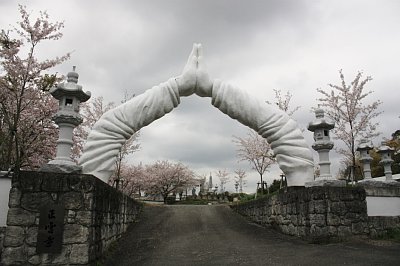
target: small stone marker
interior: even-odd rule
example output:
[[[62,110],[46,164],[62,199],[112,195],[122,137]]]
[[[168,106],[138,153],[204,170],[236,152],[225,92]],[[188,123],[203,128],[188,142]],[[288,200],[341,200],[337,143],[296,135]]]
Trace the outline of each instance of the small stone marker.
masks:
[[[41,207],[40,210],[40,214],[39,227],[37,241],[36,250],[38,254],[45,253],[60,253],[62,246],[64,223],[64,206],[60,205],[52,204],[48,204]]]

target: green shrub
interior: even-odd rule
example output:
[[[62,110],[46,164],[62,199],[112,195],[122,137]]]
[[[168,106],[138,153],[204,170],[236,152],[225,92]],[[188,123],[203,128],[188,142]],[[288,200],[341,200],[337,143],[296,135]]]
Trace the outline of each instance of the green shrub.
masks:
[[[392,240],[397,241],[395,242],[400,242],[400,228],[395,228],[393,229],[388,229],[387,232],[386,238]]]

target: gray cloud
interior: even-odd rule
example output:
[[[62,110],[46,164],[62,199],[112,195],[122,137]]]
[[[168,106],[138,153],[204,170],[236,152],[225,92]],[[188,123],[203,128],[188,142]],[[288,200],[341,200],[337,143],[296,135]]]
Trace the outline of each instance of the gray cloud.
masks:
[[[208,67],[211,77],[224,79],[261,99],[273,101],[273,89],[286,89],[293,93],[293,106],[303,106],[294,117],[303,128],[315,117],[309,110],[317,105],[317,88],[327,88],[327,83],[339,83],[338,69],[343,69],[349,82],[360,69],[375,79],[366,87],[374,91],[369,100],[382,99],[381,110],[385,112],[380,118],[382,136],[388,136],[398,128],[400,114],[397,106],[400,77],[398,73],[400,38],[399,28],[400,24],[400,4],[396,1],[311,1],[212,0],[200,1],[176,0],[121,1],[23,1],[31,11],[47,10],[51,18],[65,21],[64,38],[57,43],[46,44],[40,55],[50,57],[74,50],[71,60],[54,69],[60,73],[67,73],[73,65],[77,65],[81,84],[95,96],[103,96],[106,100],[120,102],[125,89],[137,94],[172,77],[180,74],[194,42],[203,43]],[[132,157],[133,162],[167,159],[181,160],[199,170],[208,172],[218,168],[226,168],[231,171],[239,167],[249,169],[247,164],[237,164],[231,135],[244,135],[247,129],[212,107],[209,100],[192,96],[181,100],[181,105],[170,114],[143,129],[142,140],[142,151]],[[0,24],[3,29],[18,20],[17,5],[11,1],[0,1],[1,11]],[[258,176],[251,173],[250,186],[254,186]],[[312,143],[311,133],[306,131],[305,135],[308,143]],[[280,170],[274,168],[270,176],[276,176]],[[339,160],[335,159],[335,170]]]

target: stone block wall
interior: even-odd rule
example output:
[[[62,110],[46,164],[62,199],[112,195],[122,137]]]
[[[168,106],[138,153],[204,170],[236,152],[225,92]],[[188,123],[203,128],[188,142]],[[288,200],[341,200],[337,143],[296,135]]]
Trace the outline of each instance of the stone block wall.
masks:
[[[135,221],[141,209],[141,204],[123,194],[91,175],[68,174],[41,172],[23,172],[18,176],[13,177],[9,200],[9,209],[7,219],[7,225],[3,242],[2,265],[89,265],[102,256],[112,242],[119,238],[131,223]],[[65,209],[61,252],[57,254],[38,254],[36,250],[40,211],[40,207],[50,203],[62,205]]]
[[[301,187],[289,187],[287,192],[281,191],[277,194],[269,197],[261,198],[258,200],[247,202],[232,206],[233,209],[257,223],[273,227],[286,234],[297,236],[307,239],[313,242],[322,242],[329,241],[333,239],[340,239],[355,235],[381,235],[389,228],[393,228],[400,227],[399,221],[399,217],[383,217],[384,219],[377,217],[368,217],[367,213],[366,196],[365,190],[360,187],[346,188],[348,187],[311,187],[307,188]]]
[[[1,258],[3,247],[2,249],[3,245],[3,241],[5,233],[6,226],[5,228],[5,226],[3,227],[4,226],[0,227],[0,258]]]

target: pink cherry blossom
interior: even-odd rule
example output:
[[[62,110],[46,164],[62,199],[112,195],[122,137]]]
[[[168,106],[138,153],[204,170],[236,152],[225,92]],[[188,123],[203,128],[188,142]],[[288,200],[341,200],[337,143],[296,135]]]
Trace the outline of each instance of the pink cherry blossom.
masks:
[[[51,119],[57,110],[57,102],[46,92],[59,81],[63,78],[49,72],[51,68],[65,61],[70,57],[68,53],[60,57],[41,61],[35,56],[42,41],[61,39],[62,35],[61,30],[64,24],[57,22],[53,23],[49,22],[49,17],[46,12],[41,12],[39,17],[33,23],[25,7],[20,5],[19,9],[22,20],[17,23],[18,26],[10,30],[2,30],[0,34],[0,153],[0,168],[6,170],[10,168],[17,172],[21,169],[36,169],[54,157],[56,140],[58,135],[56,126]]]

